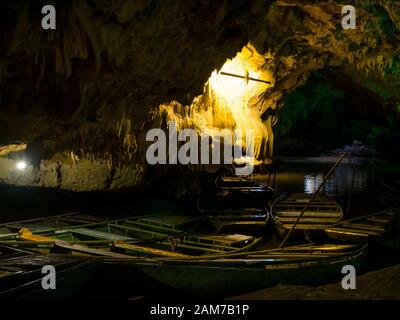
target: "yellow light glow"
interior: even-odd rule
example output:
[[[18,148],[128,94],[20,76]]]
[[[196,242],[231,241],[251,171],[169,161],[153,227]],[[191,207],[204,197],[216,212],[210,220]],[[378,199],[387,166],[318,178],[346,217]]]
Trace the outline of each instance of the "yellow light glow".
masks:
[[[183,106],[175,101],[160,106],[159,113],[169,121],[175,121],[178,131],[182,128],[196,128],[199,132],[203,132],[213,137],[223,130],[227,129],[233,131],[237,129],[242,130],[242,141],[235,141],[236,145],[247,148],[246,137],[246,129],[253,129],[254,143],[253,154],[255,158],[265,160],[272,155],[271,147],[273,141],[272,130],[272,122],[270,118],[263,122],[261,115],[269,106],[264,104],[258,105],[260,95],[275,84],[273,73],[267,69],[266,57],[260,55],[254,47],[248,44],[232,59],[228,59],[219,71],[214,71],[205,85],[203,94],[194,98],[190,106]],[[222,74],[223,72],[246,77],[240,78]],[[264,80],[271,83],[254,81],[249,78]],[[255,159],[251,159],[253,163],[258,163]],[[243,161],[250,160],[243,157]]]
[[[254,48],[248,45],[231,60],[227,60],[219,72],[214,71],[209,79],[209,92],[210,98],[213,102],[213,126],[220,127],[230,125],[231,128],[246,130],[250,129],[254,130],[254,155],[257,157],[260,153],[263,139],[268,141],[268,130],[263,122],[257,109],[253,107],[251,102],[254,97],[257,97],[266,90],[272,84],[250,80],[249,78],[265,80],[273,83],[273,79],[272,75],[261,68],[264,59]],[[222,72],[234,74],[245,77],[245,79],[222,74]],[[245,141],[242,141],[240,145],[245,146]]]

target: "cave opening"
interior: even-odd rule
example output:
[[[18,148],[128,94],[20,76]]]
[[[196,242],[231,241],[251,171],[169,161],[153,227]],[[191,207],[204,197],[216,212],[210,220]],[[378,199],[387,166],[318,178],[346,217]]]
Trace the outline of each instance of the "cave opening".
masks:
[[[285,97],[284,106],[279,113],[279,120],[275,128],[277,139],[276,148],[278,154],[285,156],[306,155],[316,155],[351,144],[355,141],[369,145],[384,157],[394,162],[398,160],[398,151],[392,147],[398,143],[398,135],[399,123],[393,103],[388,97],[389,93],[383,89],[379,90],[379,85],[373,84],[365,80],[361,83],[356,81],[347,74],[336,68],[328,68],[312,73],[306,83],[296,89]]]

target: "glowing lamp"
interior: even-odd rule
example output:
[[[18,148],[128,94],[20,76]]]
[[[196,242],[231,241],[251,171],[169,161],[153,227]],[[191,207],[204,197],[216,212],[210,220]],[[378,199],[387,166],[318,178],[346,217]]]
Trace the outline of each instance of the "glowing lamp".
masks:
[[[26,162],[21,160],[22,161],[18,161],[16,165],[16,167],[18,170],[22,170],[21,171],[26,169],[27,165],[27,163]]]

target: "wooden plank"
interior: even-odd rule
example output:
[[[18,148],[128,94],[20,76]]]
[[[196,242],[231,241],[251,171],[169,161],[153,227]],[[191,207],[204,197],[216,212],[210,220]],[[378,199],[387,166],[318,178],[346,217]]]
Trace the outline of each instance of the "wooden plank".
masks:
[[[345,222],[341,225],[348,228],[349,228],[365,230],[371,230],[371,231],[384,233],[385,232],[385,228],[379,226],[367,224],[357,223],[349,223]]]
[[[137,221],[145,224],[160,226],[165,226],[174,229],[187,224],[196,222],[200,218],[187,215],[188,216],[180,215],[164,215],[162,216],[151,216],[144,218],[138,219]]]
[[[309,205],[314,206],[337,206],[337,203],[334,201],[328,201],[322,202],[314,201]],[[307,203],[306,201],[299,201],[296,200],[292,201],[281,201],[277,202],[277,205],[303,205]]]
[[[232,235],[209,235],[190,237],[192,240],[197,239],[213,242],[230,245],[240,243],[251,240],[254,238],[251,236],[243,235],[239,234],[236,234]]]
[[[133,238],[114,234],[101,231],[94,230],[83,228],[76,228],[78,229],[67,230],[67,231],[78,234],[92,237],[100,239],[113,240],[122,240],[126,241],[133,240]]]
[[[65,241],[56,241],[55,244],[56,246],[73,251],[74,251],[91,255],[108,257],[115,258],[131,258],[132,256],[117,253],[93,248],[87,247],[81,245],[71,244]]]
[[[262,254],[248,255],[247,258],[260,259],[273,259],[277,258],[282,259],[304,259],[327,258],[338,255],[339,254],[335,252],[333,253],[329,253],[321,254],[320,252],[316,252],[314,253],[309,253],[311,254],[303,253],[285,253],[281,254],[281,253]]]
[[[232,226],[236,225],[241,226],[241,225],[246,226],[259,226],[261,227],[266,226],[266,222],[264,221],[234,221],[230,220],[228,221],[222,221],[222,224],[225,226]]]
[[[279,217],[297,217],[299,216],[299,212],[287,211],[278,211],[280,212],[276,212],[278,218]],[[311,217],[320,217],[322,213],[318,212],[312,212],[306,211],[303,216],[304,218]],[[330,217],[334,218],[341,217],[341,216],[340,212],[324,212],[323,215],[325,217]]]
[[[354,229],[350,228],[332,227],[334,228],[328,228],[324,230],[327,232],[337,233],[344,234],[354,235],[361,236],[373,236],[380,235],[380,233],[369,230]]]
[[[302,217],[299,222],[302,223],[320,223],[324,224],[325,223],[329,224],[334,224],[337,220],[337,218],[332,218],[326,217],[328,218],[322,217],[318,217],[306,218]],[[286,224],[287,223],[293,223],[298,220],[296,219],[298,218],[291,218],[281,217],[276,218],[281,222]]]
[[[301,223],[301,219],[300,222],[297,224],[296,229],[303,230],[323,229],[325,229],[331,226],[333,224],[305,224]],[[286,229],[292,229],[290,228],[294,225],[292,224],[283,224],[282,226]]]
[[[306,204],[306,202],[299,202],[295,201],[297,202],[278,202],[274,205],[277,206],[300,206],[304,207]],[[310,206],[323,207],[329,206],[334,207],[338,207],[338,204],[335,202],[323,203],[319,202],[312,202],[310,205]]]
[[[127,250],[132,250],[132,251],[144,253],[158,256],[175,257],[189,257],[189,255],[186,255],[174,252],[148,247],[130,244],[123,242],[119,242],[114,243],[114,247],[117,248]]]
[[[383,224],[387,224],[389,223],[394,219],[390,218],[386,218],[386,219],[382,217],[370,217],[365,219],[368,221],[374,223]]]

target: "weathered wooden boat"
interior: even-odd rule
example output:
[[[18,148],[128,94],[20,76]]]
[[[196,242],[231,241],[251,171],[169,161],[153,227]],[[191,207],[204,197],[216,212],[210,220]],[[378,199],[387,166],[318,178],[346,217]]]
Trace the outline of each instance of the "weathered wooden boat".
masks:
[[[140,270],[147,275],[168,286],[185,293],[206,298],[220,298],[256,290],[281,283],[292,284],[302,284],[315,285],[342,277],[341,269],[345,265],[351,264],[359,270],[363,263],[366,255],[367,245],[307,245],[301,246],[288,247],[278,250],[269,250],[232,254],[227,254],[223,257],[209,256],[195,258],[151,259],[144,261],[138,261],[134,259],[118,260],[105,258],[105,264],[117,263]]]
[[[296,226],[296,233],[307,231],[322,231],[337,223],[342,219],[343,215],[342,209],[338,203],[323,193],[319,193],[310,204],[299,221]],[[277,230],[280,234],[284,234],[291,229],[304,209],[306,205],[310,200],[311,194],[303,194],[297,193],[291,194],[285,193],[275,200],[271,208],[271,215]]]
[[[0,251],[7,252],[6,257],[0,257],[0,300],[19,299],[66,299],[72,297],[87,281],[100,265],[101,261],[94,258],[73,257],[64,255],[55,255],[51,254],[43,255],[26,252],[13,248],[8,248],[1,246]],[[42,268],[46,265],[54,266],[56,273],[56,290],[45,290],[42,286],[42,280],[45,275],[42,272]]]
[[[263,209],[256,209],[258,208],[250,209],[248,208],[238,209],[204,210],[198,209],[212,224],[217,232],[232,233],[238,233],[252,235],[265,235],[270,215],[268,209],[264,207]]]
[[[236,176],[217,176],[215,180],[204,188],[199,200],[198,207],[205,211],[212,210],[234,209],[243,208],[247,208],[251,209],[256,208],[260,209],[263,206],[267,206],[268,202],[273,198],[274,189],[247,178]]]
[[[107,256],[117,258],[125,258],[130,255],[147,256],[161,256],[178,257],[207,254],[223,254],[229,252],[237,252],[250,249],[262,239],[246,235],[236,234],[221,234],[205,232],[201,228],[202,221],[199,217],[162,215],[160,216],[136,217],[99,223],[81,225],[42,231],[33,231],[23,227],[14,239],[8,239],[0,242],[9,245],[13,245],[43,252],[64,252],[87,255]],[[188,228],[192,228],[198,233],[191,233]]]
[[[268,203],[272,198],[274,190],[255,181],[246,178],[234,176],[218,176],[215,180],[213,185],[201,194],[197,202],[198,212],[207,217],[219,232],[229,232],[227,233],[237,232],[245,234],[260,235],[265,233],[268,220],[269,220]]]
[[[31,219],[7,222],[0,225],[0,239],[9,237],[7,236],[12,236],[16,233],[22,228],[26,228],[31,230],[35,232],[50,230],[77,225],[88,224],[92,224],[102,222],[105,220],[93,215],[79,212],[72,212],[58,215],[49,216]]]
[[[1,245],[0,246],[0,261],[3,260],[20,256],[31,254],[31,252],[24,250],[7,246]]]
[[[342,242],[357,243],[361,243],[366,242],[372,238],[382,236],[388,232],[390,227],[393,226],[394,216],[393,210],[386,210],[369,214],[343,221],[333,225],[325,230],[325,233],[333,240]]]

